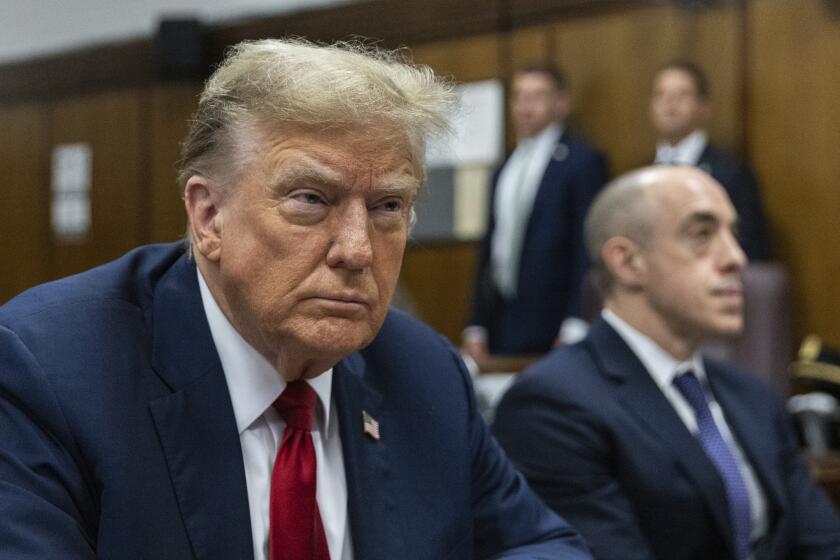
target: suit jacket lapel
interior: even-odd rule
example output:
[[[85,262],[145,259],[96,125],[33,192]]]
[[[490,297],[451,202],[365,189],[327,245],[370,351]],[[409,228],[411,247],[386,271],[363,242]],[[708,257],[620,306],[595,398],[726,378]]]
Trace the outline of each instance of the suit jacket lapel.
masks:
[[[729,426],[760,481],[769,503],[778,510],[783,502],[785,493],[783,487],[783,483],[779,478],[775,448],[768,445],[772,438],[755,437],[755,434],[765,433],[769,428],[761,423],[767,416],[767,401],[754,399],[751,393],[739,389],[735,378],[720,374],[718,366],[708,361],[704,362],[711,389],[723,411]]]
[[[596,360],[607,377],[614,382],[620,402],[663,442],[663,448],[670,451],[675,461],[696,486],[704,499],[720,532],[732,547],[732,538],[731,524],[726,501],[725,488],[714,466],[697,440],[691,433],[640,361],[619,335],[600,317],[592,325],[587,341]]]
[[[533,207],[535,210],[544,206],[547,197],[549,197],[552,189],[565,188],[565,180],[564,176],[569,165],[570,149],[564,132],[557,141],[548,162],[536,194]]]
[[[355,353],[335,366],[334,388],[339,422],[348,492],[348,512],[355,558],[387,560],[403,555],[398,538],[390,529],[395,525],[387,521],[394,515],[396,506],[388,458],[389,418],[382,404],[381,394],[369,385],[366,374],[367,365],[361,354]],[[364,432],[363,411],[379,424],[380,436],[378,440]]]
[[[155,294],[151,320],[153,332],[153,368],[172,390],[171,394],[152,401],[149,406],[165,456],[183,520],[196,558],[253,558],[253,550],[246,484],[238,433],[223,371],[209,330],[199,292],[195,266],[183,256],[159,282]]]
[[[566,131],[558,138],[540,182],[529,215],[523,239],[523,246],[528,247],[528,237],[533,235],[533,230],[537,221],[533,217],[541,213],[551,212],[550,220],[553,224],[558,218],[555,214],[557,208],[556,204],[551,204],[550,200],[561,195],[555,190],[568,188],[565,176],[569,167],[570,149],[566,139]]]

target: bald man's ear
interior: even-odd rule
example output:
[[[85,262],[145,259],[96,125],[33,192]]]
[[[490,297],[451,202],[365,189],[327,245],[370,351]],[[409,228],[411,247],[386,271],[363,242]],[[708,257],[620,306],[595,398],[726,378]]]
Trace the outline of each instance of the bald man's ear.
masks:
[[[186,182],[184,196],[185,206],[189,221],[189,227],[193,242],[194,251],[201,254],[207,260],[216,262],[220,258],[221,246],[222,223],[221,204],[223,196],[219,189],[209,179],[195,174]]]
[[[601,248],[601,258],[612,277],[616,285],[629,289],[635,289],[643,286],[646,275],[646,263],[637,243],[625,237],[618,236],[610,238]]]

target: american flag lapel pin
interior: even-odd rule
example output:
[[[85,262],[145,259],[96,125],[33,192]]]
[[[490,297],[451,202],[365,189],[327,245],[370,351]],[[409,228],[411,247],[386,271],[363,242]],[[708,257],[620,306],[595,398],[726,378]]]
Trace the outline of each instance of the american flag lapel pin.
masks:
[[[362,412],[363,432],[369,436],[376,441],[380,440],[380,435],[379,422],[372,417],[368,412],[363,410]]]

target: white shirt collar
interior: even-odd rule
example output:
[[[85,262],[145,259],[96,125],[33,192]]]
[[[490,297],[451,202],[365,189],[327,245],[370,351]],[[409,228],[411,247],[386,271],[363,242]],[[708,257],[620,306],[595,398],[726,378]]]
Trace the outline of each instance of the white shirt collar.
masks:
[[[217,304],[202,275],[197,269],[198,278],[202,301],[211,332],[223,368],[240,436],[255,420],[262,416],[286,387],[286,382],[265,357],[244,340],[228,320]],[[323,414],[323,438],[329,433],[330,404],[333,370],[330,369],[315,377],[306,380],[318,396]]]
[[[697,352],[688,360],[681,362],[675,359],[651,339],[630,325],[609,309],[604,308],[601,315],[607,323],[612,326],[643,364],[660,389],[671,386],[675,377],[690,370],[695,374],[702,384],[706,385],[706,377],[701,355]]]
[[[517,148],[521,147],[536,148],[537,146],[548,147],[552,151],[554,146],[561,136],[564,130],[564,126],[560,123],[555,122],[548,125],[533,137],[523,139],[517,143]]]
[[[656,163],[660,163],[676,165],[697,165],[708,142],[708,134],[703,130],[696,130],[678,143],[672,146],[666,142],[658,142],[656,152]]]

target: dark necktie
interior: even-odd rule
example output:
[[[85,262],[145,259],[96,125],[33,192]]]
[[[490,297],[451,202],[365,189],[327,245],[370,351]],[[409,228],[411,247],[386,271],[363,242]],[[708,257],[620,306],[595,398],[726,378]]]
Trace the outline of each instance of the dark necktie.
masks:
[[[723,438],[714,421],[702,385],[693,372],[689,371],[675,378],[674,384],[695,411],[698,427],[698,439],[709,457],[716,467],[724,483],[726,491],[735,544],[735,559],[742,560],[748,558],[750,551],[751,517],[749,494],[731,449]]]
[[[269,560],[329,560],[329,554],[324,531],[316,499],[316,458],[311,432],[317,395],[307,383],[301,380],[290,382],[274,403],[274,407],[287,425],[275,460],[271,481],[269,537]]]

